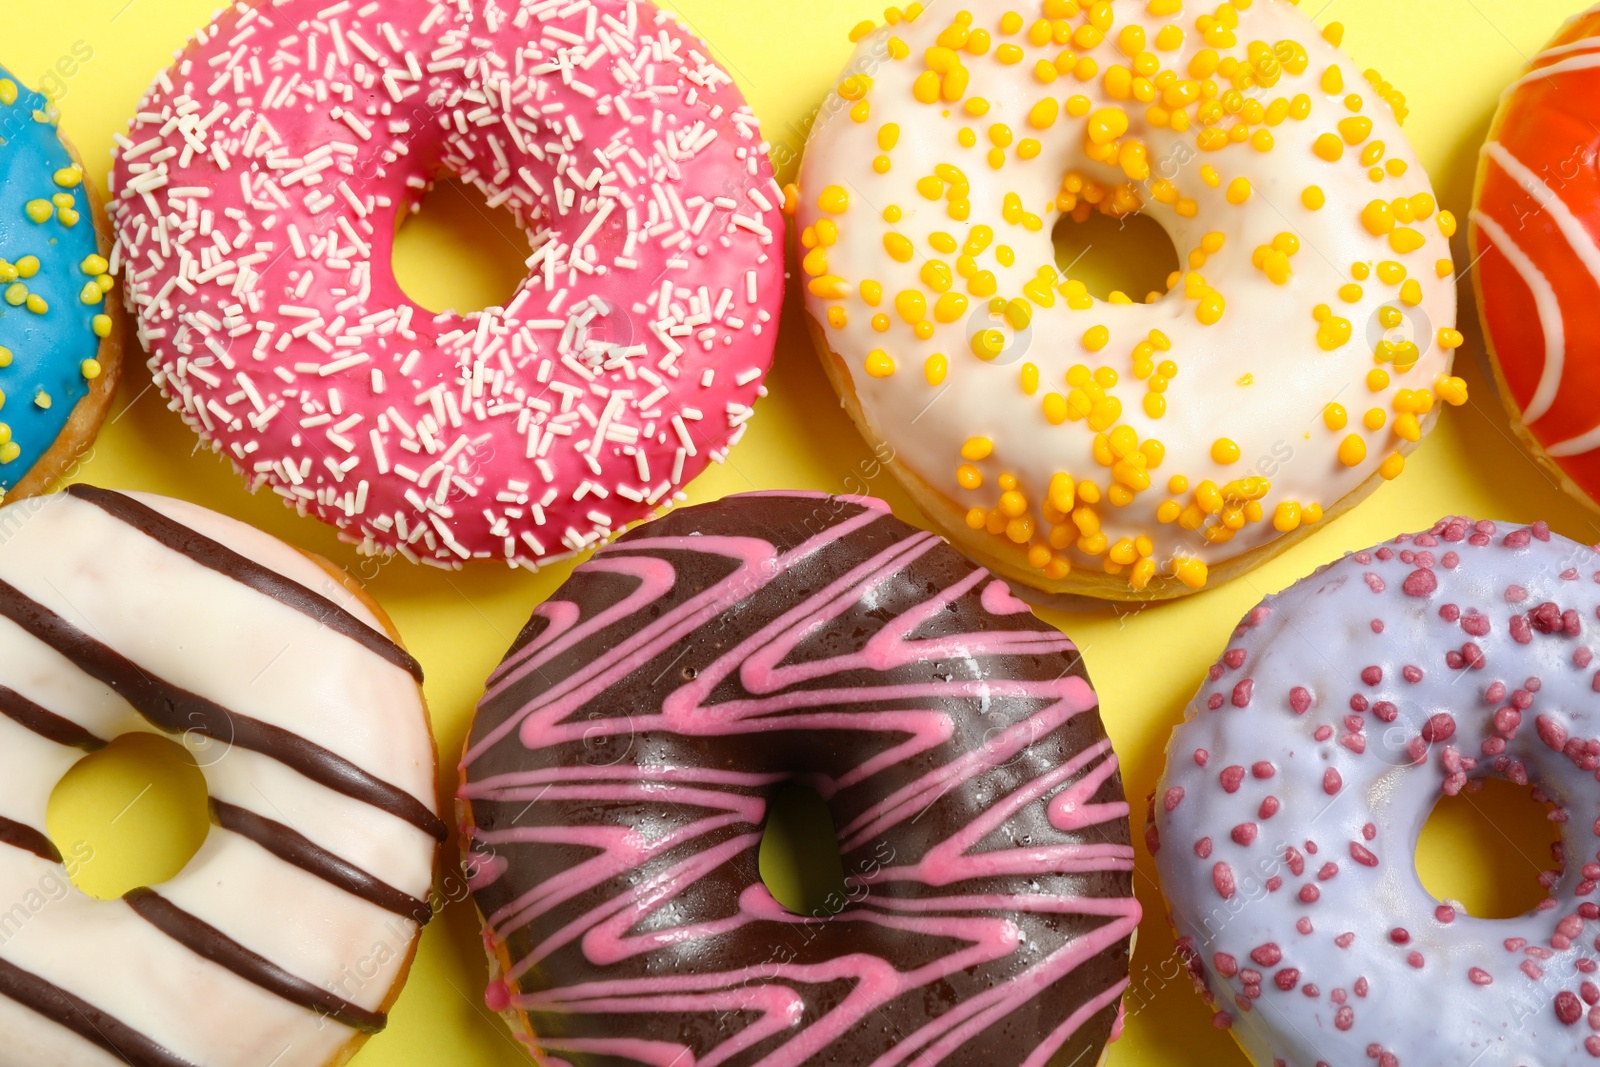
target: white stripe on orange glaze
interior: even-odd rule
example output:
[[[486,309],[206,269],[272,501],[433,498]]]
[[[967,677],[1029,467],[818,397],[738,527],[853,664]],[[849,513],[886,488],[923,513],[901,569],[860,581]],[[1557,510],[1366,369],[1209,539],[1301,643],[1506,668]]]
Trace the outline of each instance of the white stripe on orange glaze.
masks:
[[[1565,360],[1565,342],[1563,313],[1551,283],[1541,270],[1500,225],[1482,211],[1473,211],[1472,220],[1489,239],[1500,249],[1528,287],[1534,298],[1546,344],[1545,364],[1538,387],[1523,414],[1524,422],[1531,423],[1548,411],[1558,392]]]
[[[1558,74],[1600,66],[1600,54],[1595,55],[1583,54],[1542,67],[1535,68],[1514,82],[1501,94],[1503,99],[1508,98],[1518,90],[1529,83]]]

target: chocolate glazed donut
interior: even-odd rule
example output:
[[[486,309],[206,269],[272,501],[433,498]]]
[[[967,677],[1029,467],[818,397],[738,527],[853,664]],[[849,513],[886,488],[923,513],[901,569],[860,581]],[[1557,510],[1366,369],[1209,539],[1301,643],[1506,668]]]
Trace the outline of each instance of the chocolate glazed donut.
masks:
[[[749,495],[673,512],[628,534],[584,564],[532,617],[491,679],[464,755],[459,809],[472,849],[467,864],[495,975],[486,1000],[551,1064],[893,1065],[1093,1065],[1117,1025],[1139,906],[1132,895],[1128,814],[1117,764],[1076,647],[938,537],[897,521],[879,501],[787,493]],[[757,855],[770,796],[785,781],[812,785],[829,805],[851,898],[836,916],[801,916],[778,905],[761,882]]]

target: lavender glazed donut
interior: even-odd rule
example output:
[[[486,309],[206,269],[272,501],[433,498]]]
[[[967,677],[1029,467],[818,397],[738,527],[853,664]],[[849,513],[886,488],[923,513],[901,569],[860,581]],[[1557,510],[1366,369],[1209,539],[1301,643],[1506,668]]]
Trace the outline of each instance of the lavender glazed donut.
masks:
[[[1153,801],[1150,839],[1179,940],[1194,977],[1256,1065],[1289,1065],[1573,1064],[1600,1057],[1600,785],[1600,677],[1593,648],[1600,595],[1600,552],[1552,534],[1543,523],[1520,528],[1451,517],[1429,531],[1347,556],[1259,605],[1245,618],[1170,741],[1167,768]],[[1507,921],[1476,918],[1424,890],[1411,857],[1434,803],[1489,775],[1536,786],[1555,803],[1565,867],[1545,877],[1548,894],[1531,913]]]
[[[879,501],[785,493],[742,496],[670,514],[605,547],[536,612],[491,680],[464,754],[460,800],[474,893],[495,975],[486,1000],[548,1064],[890,1065],[1095,1063],[1118,1021],[1138,907],[1119,768],[1076,647],[938,537],[898,522]],[[831,810],[852,900],[831,919],[792,914],[762,885],[757,859],[770,793],[787,780],[815,786]]]
[[[487,557],[529,567],[585,549],[660,506],[741,437],[772,357],[783,284],[781,198],[754,115],[704,43],[647,0],[461,0],[235,0],[160,74],[119,143],[112,209],[129,302],[158,385],[189,425],[251,481],[331,524],[364,549],[452,565]],[[503,307],[434,315],[405,297],[390,268],[394,230],[441,172],[453,174],[514,215],[530,242],[529,275]]]

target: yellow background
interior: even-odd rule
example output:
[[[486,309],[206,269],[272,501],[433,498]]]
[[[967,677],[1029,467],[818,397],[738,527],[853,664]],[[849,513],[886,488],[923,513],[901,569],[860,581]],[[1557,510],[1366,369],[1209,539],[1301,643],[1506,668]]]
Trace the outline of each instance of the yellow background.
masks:
[[[1561,533],[1589,543],[1600,541],[1596,516],[1568,501],[1516,445],[1485,377],[1470,292],[1463,286],[1463,328],[1469,339],[1459,362],[1474,396],[1468,407],[1450,411],[1400,479],[1290,553],[1243,579],[1179,603],[1134,614],[1051,616],[1081,645],[1102,698],[1104,715],[1124,765],[1139,839],[1143,801],[1160,774],[1167,735],[1237,619],[1259,599],[1337,555],[1454,513],[1519,521],[1546,519]],[[271,496],[249,497],[223,460],[194,450],[195,439],[164,406],[134,350],[116,411],[78,477],[100,484],[183,496],[244,519],[351,568],[388,609],[428,673],[427,691],[442,752],[441,783],[446,792],[481,684],[535,604],[564,580],[569,564],[532,577],[486,565],[459,574],[360,560],[319,523],[297,519]],[[1449,209],[1466,217],[1475,160],[1500,90],[1568,15],[1582,8],[1578,0],[1304,0],[1317,21],[1346,23],[1345,46],[1362,67],[1375,66],[1410,98],[1408,131]],[[217,0],[6,0],[0,7],[0,61],[34,85],[81,41],[94,56],[63,81],[63,125],[103,189],[113,131],[122,129],[142,91],[193,29],[207,20]],[[673,4],[733,73],[764,122],[789,180],[811,115],[847,58],[849,27],[879,13],[871,0],[678,0]],[[742,446],[690,487],[693,501],[767,486],[860,492],[869,454],[822,377],[790,300],[770,389]],[[470,906],[457,903],[426,932],[417,967],[386,1031],[357,1060],[364,1067],[449,1063],[466,1067],[527,1062],[480,1004],[484,972]],[[1176,969],[1152,867],[1141,843],[1137,883],[1147,914],[1135,962],[1127,1034],[1111,1055],[1114,1067],[1244,1062]],[[481,241],[443,242],[437,220],[426,238],[409,241],[401,277],[432,304],[479,306],[505,294],[504,264],[473,264],[460,251]],[[1470,902],[1490,892],[1486,872],[1449,869],[1468,832],[1463,823],[1431,838],[1423,868]],[[886,472],[868,486],[913,522],[919,518]],[[466,201],[447,220],[487,227]],[[1521,845],[1531,872],[1548,859],[1540,845]],[[134,797],[141,783],[124,779],[102,787]]]

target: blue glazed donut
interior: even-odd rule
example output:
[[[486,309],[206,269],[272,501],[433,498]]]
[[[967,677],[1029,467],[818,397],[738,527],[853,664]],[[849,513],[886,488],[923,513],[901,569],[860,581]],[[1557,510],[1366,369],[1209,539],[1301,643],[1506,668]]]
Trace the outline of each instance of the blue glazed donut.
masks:
[[[27,89],[0,66],[0,496],[13,499],[43,490],[88,447],[111,401],[120,365],[120,315],[114,299],[106,300],[113,285],[98,207],[79,160],[57,132],[55,110],[45,96]]]

